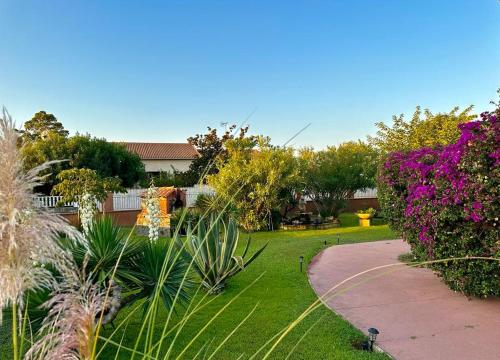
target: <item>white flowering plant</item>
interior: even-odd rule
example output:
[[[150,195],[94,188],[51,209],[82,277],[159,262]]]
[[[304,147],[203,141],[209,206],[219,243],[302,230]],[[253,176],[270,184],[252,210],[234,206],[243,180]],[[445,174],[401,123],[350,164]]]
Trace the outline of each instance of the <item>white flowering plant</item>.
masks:
[[[89,230],[95,215],[97,211],[97,201],[95,196],[86,192],[81,198],[79,206],[80,218],[81,223],[84,234],[87,234]]]
[[[147,192],[146,197],[146,207],[147,213],[145,217],[148,223],[149,228],[149,232],[148,236],[150,241],[153,242],[157,241],[159,237],[159,231],[161,219],[160,218],[160,209],[158,193],[157,189],[152,182]]]

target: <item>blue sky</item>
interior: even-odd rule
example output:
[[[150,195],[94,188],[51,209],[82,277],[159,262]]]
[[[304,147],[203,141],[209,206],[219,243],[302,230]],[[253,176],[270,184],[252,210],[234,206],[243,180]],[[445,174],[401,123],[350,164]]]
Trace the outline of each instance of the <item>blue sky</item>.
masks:
[[[283,143],[306,124],[312,125],[292,143],[297,146],[309,145],[318,148],[374,134],[376,121],[390,121],[392,114],[406,113],[409,117],[418,103],[436,112],[450,110],[453,106],[475,104],[478,111],[487,110],[500,83],[500,4],[497,0],[442,1],[177,1],[31,1],[0,0],[0,105],[6,106],[17,122],[24,122],[40,109],[54,113],[71,132],[86,132],[112,140],[180,142],[208,126],[217,127],[223,122],[240,123],[253,112],[248,122],[253,132],[269,135],[277,145]]]

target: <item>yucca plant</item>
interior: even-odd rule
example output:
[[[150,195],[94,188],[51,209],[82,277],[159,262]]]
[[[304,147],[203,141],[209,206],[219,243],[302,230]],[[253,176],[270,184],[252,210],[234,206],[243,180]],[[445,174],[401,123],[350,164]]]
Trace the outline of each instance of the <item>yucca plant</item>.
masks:
[[[169,245],[165,239],[159,239],[153,243],[127,235],[107,217],[95,219],[89,229],[87,236],[87,245],[67,244],[70,249],[77,264],[87,272],[92,282],[103,288],[112,285],[112,297],[120,297],[114,300],[118,303],[113,309],[114,313],[108,314],[103,320],[104,324],[113,320],[120,308],[142,299],[146,300],[145,305],[150,301],[160,285],[159,293],[164,304],[169,310],[173,303],[172,299],[179,290],[179,303],[189,300],[188,290],[191,284],[190,279],[183,281],[187,268],[184,258],[180,256],[173,245]],[[162,275],[161,270],[165,263],[168,271]]]
[[[145,242],[139,253],[131,259],[130,270],[139,281],[136,288],[136,293],[131,296],[127,301],[132,301],[140,299],[145,299],[147,303],[153,300],[156,293],[159,293],[160,297],[166,308],[170,310],[174,304],[174,299],[177,294],[179,303],[187,303],[190,299],[189,289],[193,286],[189,276],[185,276],[188,269],[188,265],[177,249],[169,243],[170,239],[160,238],[154,242]]]
[[[245,257],[248,252],[250,244],[250,237],[248,238],[242,255],[237,257],[236,252],[239,239],[239,230],[236,222],[232,218],[226,223],[219,218],[211,217],[208,229],[204,221],[200,221],[196,227],[196,233],[189,227],[183,248],[183,252],[189,261],[192,262],[192,266],[201,278],[203,287],[210,293],[215,294],[222,292],[226,285],[227,280],[250,265],[264,250],[267,244],[254,253],[249,259],[245,261]]]
[[[73,242],[67,243],[64,238],[62,241],[71,251],[75,260],[80,267],[85,266],[87,271],[94,282],[100,283],[105,285],[109,283],[115,267],[118,262],[115,274],[114,272],[113,280],[120,285],[125,286],[130,283],[136,283],[139,281],[130,270],[130,259],[138,254],[143,246],[143,243],[134,238],[127,239],[128,235],[115,225],[110,217],[106,216],[94,220],[91,224],[86,235],[87,243],[85,246],[77,244]]]

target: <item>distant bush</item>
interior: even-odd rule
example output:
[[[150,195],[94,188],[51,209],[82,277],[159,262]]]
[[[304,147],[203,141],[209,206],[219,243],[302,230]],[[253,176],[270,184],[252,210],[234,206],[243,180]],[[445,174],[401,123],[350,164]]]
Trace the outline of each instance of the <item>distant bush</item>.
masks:
[[[386,216],[392,227],[401,232],[406,241],[410,243],[413,253],[420,259],[443,259],[453,257],[475,256],[500,258],[500,233],[499,228],[500,204],[499,200],[500,176],[500,124],[497,118],[498,114],[482,113],[481,120],[460,124],[461,135],[457,141],[449,145],[433,148],[424,148],[406,153],[396,152],[389,154],[379,173],[379,200]],[[476,296],[500,296],[500,265],[498,261],[478,260],[442,262],[433,266],[442,276],[444,280],[451,288]]]

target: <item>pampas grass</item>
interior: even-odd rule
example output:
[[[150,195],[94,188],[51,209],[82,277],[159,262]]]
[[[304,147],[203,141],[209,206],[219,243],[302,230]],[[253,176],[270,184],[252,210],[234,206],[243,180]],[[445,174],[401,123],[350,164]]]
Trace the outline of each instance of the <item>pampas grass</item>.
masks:
[[[29,360],[67,360],[92,359],[96,332],[99,315],[104,311],[105,297],[105,292],[89,280],[85,280],[83,275],[75,274],[65,277],[55,294],[44,306],[50,310],[40,330],[41,337],[31,347],[27,353],[25,358]]]
[[[40,184],[43,178],[38,175],[41,171],[47,168],[50,164],[45,164],[27,172],[23,171],[22,159],[18,149],[19,134],[11,117],[4,107],[0,119],[0,290],[0,323],[3,309],[11,306],[13,318],[12,326],[13,332],[14,359],[17,359],[17,319],[22,310],[24,296],[27,291],[45,288],[52,289],[55,285],[55,278],[45,265],[51,264],[59,273],[64,274],[72,271],[73,267],[71,256],[58,245],[57,238],[63,233],[78,241],[83,241],[77,230],[71,226],[62,218],[43,209],[34,208],[33,200],[34,188]]]

